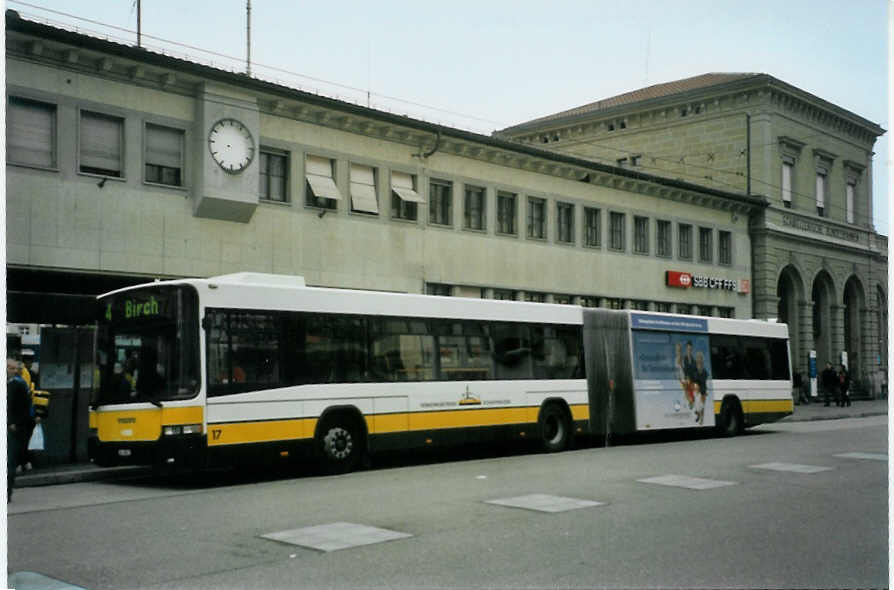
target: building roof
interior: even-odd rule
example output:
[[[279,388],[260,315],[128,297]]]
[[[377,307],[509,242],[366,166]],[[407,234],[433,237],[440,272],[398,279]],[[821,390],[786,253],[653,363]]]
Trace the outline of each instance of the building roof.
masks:
[[[586,104],[581,106],[541,117],[512,126],[496,132],[496,136],[504,136],[550,128],[552,123],[558,124],[565,123],[578,118],[628,106],[672,97],[682,100],[686,94],[698,95],[700,91],[714,87],[752,85],[761,84],[779,89],[864,127],[877,136],[885,132],[880,126],[840,107],[764,73],[714,73],[703,74],[679,80],[657,84]]]
[[[536,124],[594,112],[618,106],[635,103],[651,99],[680,94],[689,91],[727,83],[729,82],[762,75],[757,73],[707,73],[701,75],[679,80],[654,85],[628,92],[529,121],[522,125]]]

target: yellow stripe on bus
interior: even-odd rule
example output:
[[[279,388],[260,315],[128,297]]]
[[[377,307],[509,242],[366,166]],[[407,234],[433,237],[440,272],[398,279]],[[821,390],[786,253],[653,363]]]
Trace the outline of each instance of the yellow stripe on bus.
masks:
[[[381,434],[454,428],[496,426],[537,422],[539,407],[508,408],[470,409],[449,411],[384,414],[365,416],[368,432],[372,434]],[[231,423],[208,424],[208,446],[269,442],[285,440],[308,439],[314,436],[317,418],[299,419],[292,419]],[[588,405],[576,405],[571,407],[573,419],[584,420],[589,418]]]
[[[741,400],[743,413],[776,413],[793,412],[793,400],[789,399],[781,399],[777,400]],[[719,414],[721,410],[722,401],[714,401],[714,410],[715,414]]]

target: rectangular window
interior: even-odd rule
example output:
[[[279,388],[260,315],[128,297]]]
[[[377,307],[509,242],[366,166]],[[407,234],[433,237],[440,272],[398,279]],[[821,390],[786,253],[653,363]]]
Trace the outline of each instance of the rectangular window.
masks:
[[[529,302],[535,302],[542,303],[546,302],[546,294],[542,293],[526,291],[524,293],[523,300]]]
[[[416,221],[418,217],[418,204],[425,202],[416,191],[415,176],[407,173],[392,171],[391,176],[392,202],[392,218],[401,219],[412,221]]]
[[[713,229],[701,227],[699,230],[699,262],[713,262]]]
[[[517,194],[506,192],[500,192],[497,197],[498,217],[498,223],[497,232],[503,234],[512,235],[516,235],[517,231],[516,227],[517,213]]]
[[[429,323],[425,321],[396,319],[369,319],[370,345],[370,369],[374,381],[426,381],[434,379],[434,357],[435,343],[434,336],[429,333]]]
[[[600,209],[592,208],[585,208],[585,229],[586,233],[585,238],[585,242],[586,246],[595,247],[600,247],[601,243],[601,213]]]
[[[378,206],[376,186],[376,176],[375,169],[369,166],[361,165],[352,163],[350,166],[350,189],[352,204],[352,211],[378,215]]]
[[[817,214],[822,217],[825,216],[825,204],[826,182],[826,169],[818,169],[816,176],[816,204]]]
[[[649,217],[634,216],[634,228],[635,232],[634,247],[636,253],[645,254],[649,254]]]
[[[527,237],[537,239],[546,239],[546,203],[545,199],[532,197],[528,197],[527,228]]]
[[[427,295],[444,296],[452,296],[452,285],[433,283],[426,283],[425,292]]]
[[[782,199],[783,203],[786,208],[791,208],[792,196],[792,184],[794,160],[785,159],[782,164]]]
[[[433,179],[429,180],[429,223],[437,225],[452,225],[452,182]]]
[[[574,243],[574,205],[566,203],[557,203],[557,241],[564,243]]]
[[[464,226],[466,229],[479,230],[484,230],[486,217],[485,212],[485,196],[486,192],[484,187],[465,185],[464,212]]]
[[[688,224],[679,224],[678,229],[679,251],[679,257],[682,259],[687,259],[691,260],[693,256],[692,249],[692,226]]]
[[[854,216],[855,193],[855,183],[849,180],[846,185],[846,221],[849,223],[854,223],[855,215]]]
[[[590,308],[595,308],[599,307],[599,298],[590,296],[582,296],[580,299],[580,306]]]
[[[616,212],[610,212],[610,240],[609,247],[613,250],[624,250],[626,246],[625,231],[625,214]]]
[[[672,229],[671,222],[666,220],[657,220],[657,241],[656,245],[657,251],[657,255],[663,257],[670,257],[672,253],[671,247],[672,241],[671,233]]]
[[[145,182],[173,186],[182,186],[184,132],[182,130],[151,124],[145,124]]]
[[[604,306],[609,309],[619,310],[624,308],[623,299],[617,298],[606,298],[604,302]]]
[[[731,233],[727,231],[719,231],[718,238],[719,236],[719,263],[725,265],[732,265],[731,238]]]
[[[262,147],[259,154],[259,199],[283,203],[288,202],[287,190],[288,166],[288,156],[284,153],[266,149]]]
[[[123,158],[124,140],[124,119],[117,117],[86,111],[82,111],[80,116],[79,159],[79,171],[83,173],[123,178],[124,174]]]
[[[656,305],[656,312],[670,313],[671,311],[671,304],[669,303],[661,302],[657,302]]]
[[[733,308],[725,307],[718,307],[718,317],[725,318],[732,318],[733,316],[732,311],[733,313]]]
[[[334,162],[329,158],[307,155],[305,160],[307,192],[305,204],[312,207],[332,210],[336,209],[336,202],[342,197],[334,179]]]
[[[56,105],[48,104],[9,96],[7,116],[7,159],[9,163],[48,168],[56,168]]]
[[[516,298],[516,292],[511,290],[501,289],[493,289],[493,299],[498,300],[503,300],[514,301]]]
[[[561,304],[570,305],[572,302],[572,296],[565,294],[555,294],[553,297],[553,302],[556,304]]]
[[[281,314],[264,312],[232,311],[213,310],[208,313],[210,327],[208,339],[209,395],[218,396],[277,387],[282,385],[280,356],[282,352],[280,346],[283,324]]]

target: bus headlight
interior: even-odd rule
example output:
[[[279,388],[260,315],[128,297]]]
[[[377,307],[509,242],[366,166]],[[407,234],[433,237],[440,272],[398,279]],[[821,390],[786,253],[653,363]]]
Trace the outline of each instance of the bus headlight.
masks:
[[[183,434],[201,434],[203,431],[203,424],[188,424],[186,425],[171,425],[163,427],[163,434],[166,436],[173,436]]]

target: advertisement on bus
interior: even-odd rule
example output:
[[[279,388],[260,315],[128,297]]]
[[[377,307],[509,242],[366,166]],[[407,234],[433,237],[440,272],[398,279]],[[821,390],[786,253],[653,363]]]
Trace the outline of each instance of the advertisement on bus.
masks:
[[[689,332],[642,330],[634,330],[632,339],[634,366],[635,405],[637,429],[642,430],[714,426],[713,393],[711,374],[709,335]]]

